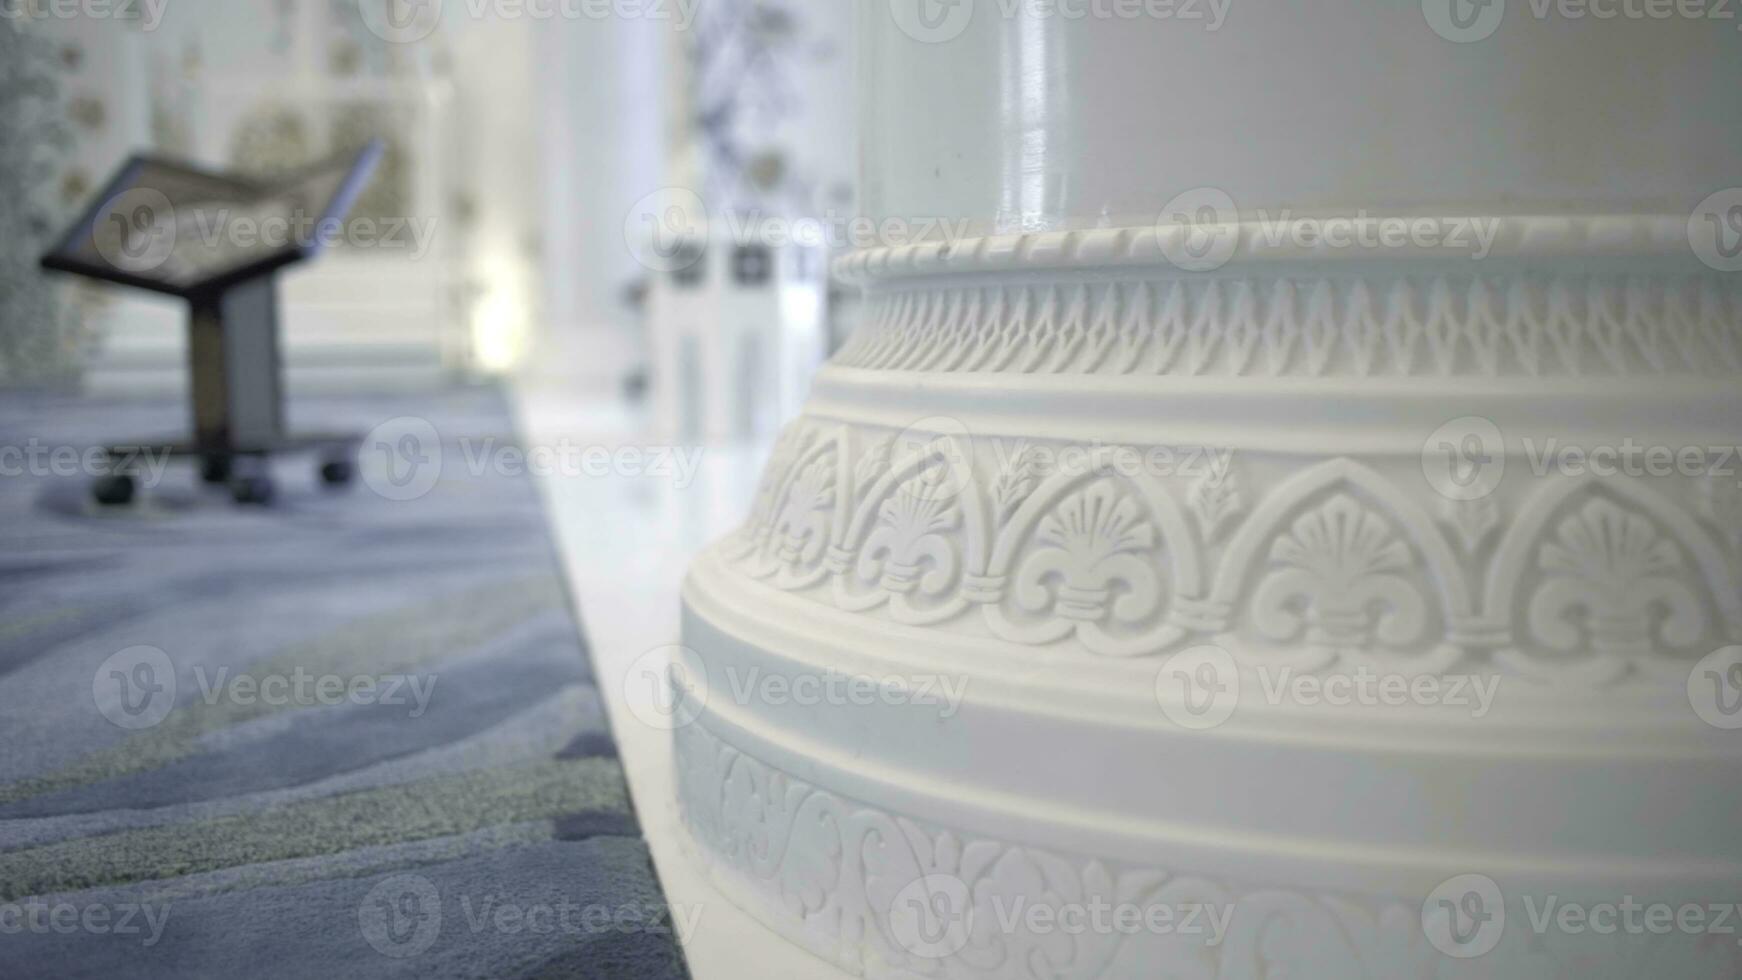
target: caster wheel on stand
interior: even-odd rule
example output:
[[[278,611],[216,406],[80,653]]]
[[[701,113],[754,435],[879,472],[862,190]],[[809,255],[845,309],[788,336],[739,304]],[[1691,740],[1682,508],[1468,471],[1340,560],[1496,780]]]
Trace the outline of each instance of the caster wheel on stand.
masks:
[[[212,454],[201,457],[200,466],[200,473],[202,481],[209,484],[225,483],[230,480],[233,468],[232,458],[227,455]]]
[[[355,474],[355,467],[351,460],[336,458],[323,461],[319,468],[319,475],[322,483],[329,487],[336,488],[347,486],[353,481]]]
[[[91,495],[98,504],[105,506],[122,506],[132,503],[136,496],[137,486],[135,478],[130,474],[113,474],[97,478],[91,485]]]
[[[256,507],[264,507],[272,502],[272,497],[277,491],[277,487],[272,487],[272,479],[262,466],[260,472],[237,473],[230,478],[230,495],[235,501]]]

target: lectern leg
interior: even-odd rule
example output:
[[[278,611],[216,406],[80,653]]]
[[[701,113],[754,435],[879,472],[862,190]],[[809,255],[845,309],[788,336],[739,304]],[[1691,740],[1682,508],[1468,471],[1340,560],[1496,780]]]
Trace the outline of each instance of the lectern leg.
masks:
[[[279,361],[275,278],[265,277],[193,302],[190,321],[190,378],[195,442],[202,452],[216,455],[268,451],[282,439],[282,398]]]

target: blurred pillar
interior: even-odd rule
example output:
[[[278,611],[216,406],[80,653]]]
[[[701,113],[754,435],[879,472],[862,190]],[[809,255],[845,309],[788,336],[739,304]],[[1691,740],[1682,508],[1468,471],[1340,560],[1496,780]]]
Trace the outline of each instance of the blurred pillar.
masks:
[[[536,94],[538,109],[542,229],[541,310],[528,371],[612,386],[640,359],[643,340],[630,291],[648,275],[624,240],[623,224],[638,199],[657,189],[664,162],[662,146],[670,24],[655,19],[614,17],[602,19],[555,19],[540,26],[537,44]]]

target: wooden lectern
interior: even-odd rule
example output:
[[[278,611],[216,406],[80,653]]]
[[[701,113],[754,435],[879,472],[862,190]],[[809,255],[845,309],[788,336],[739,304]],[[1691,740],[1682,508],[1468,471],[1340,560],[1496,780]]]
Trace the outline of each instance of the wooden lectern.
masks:
[[[188,349],[192,434],[188,440],[152,445],[138,443],[108,447],[112,460],[135,459],[142,451],[198,458],[206,481],[227,483],[238,503],[269,503],[274,491],[265,462],[272,453],[310,451],[321,455],[320,476],[331,486],[350,482],[357,435],[287,435],[284,425],[277,272],[311,258],[343,236],[342,222],[380,158],[383,146],[376,140],[358,152],[324,162],[286,180],[262,182],[146,156],[132,156],[56,246],[41,258],[42,267],[182,298],[189,303]],[[135,498],[136,480],[125,472],[97,479],[92,492],[102,504],[124,504]]]

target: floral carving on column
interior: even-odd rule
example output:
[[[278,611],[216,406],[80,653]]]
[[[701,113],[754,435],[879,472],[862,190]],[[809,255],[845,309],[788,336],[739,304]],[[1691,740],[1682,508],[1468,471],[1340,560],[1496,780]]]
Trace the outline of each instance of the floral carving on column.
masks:
[[[749,574],[784,589],[802,589],[820,582],[828,574],[824,558],[842,503],[840,496],[841,482],[838,472],[841,451],[838,432],[820,439],[808,434],[795,437],[789,454],[781,460],[781,478],[767,489],[770,507],[765,518],[750,528],[751,543],[744,559]],[[776,448],[777,456],[785,452],[784,448]]]
[[[892,594],[908,594],[918,591],[939,594],[953,581],[958,563],[955,551],[946,534],[960,525],[960,516],[951,493],[941,492],[937,469],[928,467],[902,485],[898,491],[879,505],[879,522],[861,555],[860,569],[876,564],[880,586]]]
[[[1030,609],[1044,608],[1056,600],[1058,613],[1066,621],[1099,623],[1118,612],[1128,619],[1159,601],[1161,584],[1154,570],[1139,557],[1154,546],[1157,534],[1133,500],[1121,496],[1110,482],[1103,481],[1068,497],[1041,521],[1035,538],[1042,547],[1023,566],[1018,577],[1019,594]],[[1063,578],[1055,588],[1047,588],[1045,581],[1055,573]],[[1125,588],[1122,596],[1115,594],[1115,585]]]
[[[908,625],[952,624],[952,631],[984,632],[1031,647],[1068,642],[1097,656],[1160,656],[1188,641],[1217,643],[1248,664],[1426,673],[1491,660],[1535,680],[1603,686],[1630,676],[1674,673],[1688,656],[1742,640],[1742,590],[1735,589],[1737,554],[1728,520],[1741,498],[1729,483],[1709,480],[1685,501],[1624,481],[1551,482],[1518,505],[1411,498],[1395,480],[1351,459],[1334,459],[1266,481],[1252,497],[1232,473],[1184,485],[1120,474],[1115,463],[1134,448],[1020,442],[976,456],[969,445],[943,437],[896,460],[891,436],[805,427],[784,434],[760,486],[751,519],[722,551],[748,575],[851,613],[880,614]],[[1048,463],[1061,457],[1083,461],[1048,476]]]
[[[1486,614],[1500,638],[1492,656],[1509,669],[1549,683],[1604,686],[1631,679],[1683,683],[1690,663],[1724,644],[1742,641],[1742,601],[1730,560],[1686,505],[1636,481],[1584,479],[1551,482],[1540,489],[1507,527],[1487,585]]]
[[[793,566],[814,561],[820,556],[828,538],[830,513],[833,509],[835,500],[835,465],[832,452],[807,461],[789,488],[775,522],[774,535],[775,555],[782,564]]]
[[[1053,484],[1052,493],[1037,492],[1002,529],[998,553],[1011,577],[1009,595],[985,607],[989,624],[1001,635],[1033,643],[1052,642],[1074,634],[1088,649],[1106,656],[1132,656],[1161,651],[1176,639],[1181,631],[1161,621],[1171,592],[1164,574],[1163,546],[1172,547],[1185,535],[1159,533],[1151,502],[1110,477],[1093,477],[1085,487]],[[1024,512],[1051,499],[1050,505],[1039,515],[1031,538],[1018,556],[1012,545],[1021,533]],[[1003,604],[1013,599],[1014,612]]]
[[[1559,523],[1555,538],[1542,546],[1537,565],[1548,576],[1532,597],[1527,612],[1533,634],[1555,650],[1578,650],[1588,635],[1591,651],[1600,657],[1642,660],[1651,656],[1659,639],[1672,648],[1695,645],[1707,631],[1707,616],[1693,590],[1681,578],[1686,569],[1680,549],[1645,517],[1632,513],[1603,498],[1591,499]]]
[[[802,458],[811,445],[812,433],[795,421],[785,427],[776,441],[761,475],[753,500],[750,515],[731,548],[734,557],[742,558],[751,554],[761,544],[772,527],[781,489],[790,475],[795,460]]]
[[[1418,565],[1406,541],[1385,520],[1347,493],[1339,493],[1301,515],[1272,545],[1268,557],[1276,567],[1261,581],[1252,598],[1253,617],[1260,632],[1273,641],[1290,642],[1300,639],[1325,653],[1346,659],[1361,659],[1377,647],[1402,647],[1418,641],[1427,631],[1427,600],[1408,573]]]
[[[886,606],[890,617],[908,624],[933,624],[959,616],[969,605],[961,589],[969,564],[983,561],[983,547],[975,544],[984,534],[971,460],[965,448],[943,436],[918,451],[895,459],[892,437],[874,439],[843,479],[851,483],[848,501],[826,553],[825,563],[832,578],[830,594],[842,608],[863,612]]]
[[[1247,977],[1287,975],[1425,979],[1445,977],[1447,960],[1429,945],[1421,930],[1420,900],[1412,896],[1338,894],[1265,883],[1235,883],[1191,869],[1120,861],[983,834],[971,834],[845,797],[741,751],[699,723],[676,731],[680,803],[690,828],[718,860],[708,867],[714,882],[752,909],[802,916],[815,931],[813,950],[859,964],[869,976],[889,973],[1005,980],[1126,976],[1117,963],[1170,963],[1179,976]],[[1597,961],[1583,944],[1534,944],[1529,930],[1507,928],[1497,953],[1521,958],[1525,976],[1590,976],[1593,962],[1614,964],[1604,976],[1731,976],[1742,961],[1734,944],[1688,941],[1699,937],[1651,936],[1638,945],[1606,946]],[[1113,930],[1030,930],[1020,914],[1006,930],[1010,915],[1031,907],[1054,909],[1097,905],[1231,910],[1225,935],[1182,927],[1167,934]],[[1507,913],[1524,918],[1526,908],[1508,905]]]

